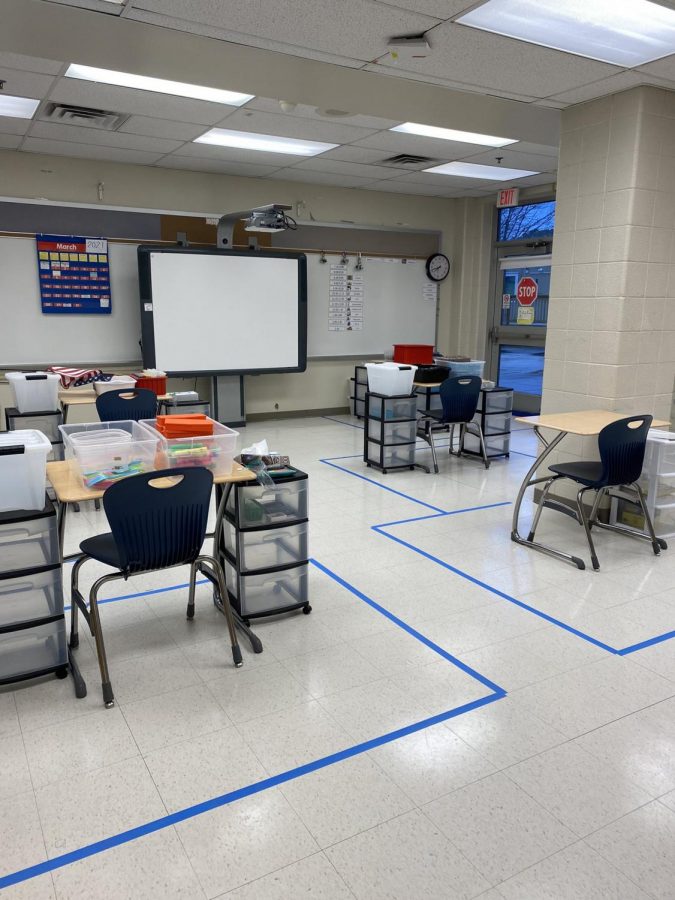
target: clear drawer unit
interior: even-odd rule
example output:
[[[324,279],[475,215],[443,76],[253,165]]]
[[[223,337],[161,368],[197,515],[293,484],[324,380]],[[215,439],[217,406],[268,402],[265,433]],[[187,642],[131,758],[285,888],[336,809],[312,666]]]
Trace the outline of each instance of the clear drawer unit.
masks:
[[[368,466],[374,467],[384,472],[395,469],[415,467],[415,458],[417,403],[415,396],[385,396],[369,391],[366,396],[366,419],[367,425],[364,431],[364,460]]]
[[[179,400],[174,398],[164,399],[159,401],[159,415],[202,414],[210,418],[210,401],[194,400]]]
[[[645,495],[645,502],[653,523],[656,535],[661,538],[675,537],[675,433],[654,430],[648,433],[640,485]],[[644,517],[635,492],[627,487],[611,489],[610,524],[617,524],[646,533]]]
[[[54,672],[60,677],[66,677],[68,669],[62,578],[55,509],[47,499],[43,510],[30,511],[12,510],[0,513],[0,685]]]
[[[480,393],[478,405],[473,421],[481,425],[485,439],[486,451],[488,458],[509,457],[513,398],[513,390],[509,388],[496,387],[490,390],[482,389]],[[481,456],[481,448],[478,438],[467,433],[465,437],[464,448],[464,454]]]
[[[365,418],[365,398],[368,385],[366,365],[356,365],[354,373],[354,378],[350,380],[351,391],[350,396],[350,412],[358,418]]]
[[[7,431],[23,430],[27,429],[41,431],[52,444],[52,449],[48,457],[48,461],[64,459],[64,447],[59,426],[63,424],[63,414],[61,410],[22,413],[15,407],[7,407],[5,411],[5,422]]]
[[[308,475],[296,470],[293,474],[276,477],[272,486],[263,486],[256,482],[244,482],[233,485],[226,500],[224,521],[220,541],[220,555],[223,562],[229,596],[235,610],[247,626],[252,618],[274,615],[300,609],[305,613],[311,612],[308,590]]]

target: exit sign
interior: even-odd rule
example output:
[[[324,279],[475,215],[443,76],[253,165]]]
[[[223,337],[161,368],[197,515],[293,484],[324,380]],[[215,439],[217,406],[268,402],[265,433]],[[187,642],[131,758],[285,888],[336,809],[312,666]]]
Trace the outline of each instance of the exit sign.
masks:
[[[497,208],[510,207],[518,205],[519,199],[519,188],[511,188],[509,189],[504,189],[499,191],[497,197]]]

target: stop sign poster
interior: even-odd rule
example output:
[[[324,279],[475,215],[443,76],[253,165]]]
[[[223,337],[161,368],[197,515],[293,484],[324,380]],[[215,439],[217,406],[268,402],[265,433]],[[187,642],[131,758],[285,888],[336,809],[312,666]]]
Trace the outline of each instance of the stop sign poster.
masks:
[[[538,286],[536,281],[531,276],[525,276],[519,280],[517,287],[517,297],[518,301],[521,306],[530,306],[534,303],[538,296]]]

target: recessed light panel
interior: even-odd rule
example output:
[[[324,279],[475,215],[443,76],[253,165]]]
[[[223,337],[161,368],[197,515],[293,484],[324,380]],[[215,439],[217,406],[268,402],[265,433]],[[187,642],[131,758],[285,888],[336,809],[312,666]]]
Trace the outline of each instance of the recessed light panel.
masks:
[[[501,147],[518,142],[516,140],[477,133],[468,132],[410,122],[406,122],[391,128],[390,131],[418,135],[431,138],[494,147]]]
[[[251,100],[255,96],[246,94],[191,84],[76,64],[71,64],[65,74],[67,77],[177,96],[181,96],[234,106],[241,106]]]
[[[490,166],[460,162],[451,162],[422,170],[434,174],[471,178],[483,180],[505,181],[538,174],[538,172],[495,166]]]
[[[648,0],[535,0],[490,0],[455,20],[461,24],[528,42],[616,65],[630,68],[675,53],[675,11]]]
[[[301,140],[279,136],[236,131],[218,128],[214,128],[194,140],[194,142],[273,153],[288,154],[302,156],[313,156],[335,148],[338,144]]]
[[[39,104],[39,100],[8,95],[5,95],[0,92],[0,116],[31,119]]]

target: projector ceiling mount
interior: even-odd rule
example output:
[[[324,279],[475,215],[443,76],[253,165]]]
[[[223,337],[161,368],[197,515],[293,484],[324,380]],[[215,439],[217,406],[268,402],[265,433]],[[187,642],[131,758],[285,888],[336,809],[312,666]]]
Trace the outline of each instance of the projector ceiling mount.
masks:
[[[298,227],[294,219],[287,215],[286,211],[292,209],[291,205],[275,204],[268,204],[257,208],[225,214],[220,218],[217,227],[217,245],[219,249],[231,249],[233,245],[233,234],[236,223],[242,219],[245,223],[245,231],[249,233],[267,233],[287,230],[288,229],[294,230]],[[249,241],[249,247],[257,250],[257,240],[253,236]]]

